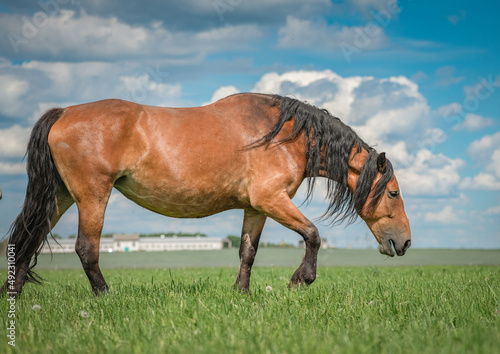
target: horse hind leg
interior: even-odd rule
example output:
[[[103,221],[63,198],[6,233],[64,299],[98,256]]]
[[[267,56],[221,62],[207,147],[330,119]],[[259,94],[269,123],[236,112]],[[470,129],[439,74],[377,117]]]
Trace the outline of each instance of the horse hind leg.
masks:
[[[240,265],[238,275],[234,287],[235,289],[239,289],[243,292],[248,292],[252,266],[256,255],[261,234],[263,228],[267,217],[265,215],[253,210],[245,210],[239,254],[240,258]]]
[[[51,229],[53,229],[56,225],[62,216],[74,203],[74,201],[66,187],[64,185],[60,185],[56,197],[56,205],[53,212],[51,220]]]
[[[108,287],[99,267],[99,249],[100,239],[104,221],[105,210],[112,190],[112,183],[95,180],[93,183],[86,183],[87,188],[81,191],[77,200],[77,205],[79,216],[78,235],[75,248],[95,295],[97,295],[108,292]]]

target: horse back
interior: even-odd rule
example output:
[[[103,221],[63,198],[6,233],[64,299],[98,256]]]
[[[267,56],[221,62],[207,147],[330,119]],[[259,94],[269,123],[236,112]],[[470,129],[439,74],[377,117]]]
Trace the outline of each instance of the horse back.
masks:
[[[301,148],[290,144],[273,148],[261,147],[249,149],[249,145],[265,135],[275,123],[280,109],[271,106],[269,96],[248,94],[231,96],[208,106],[188,108],[173,108],[146,106],[120,100],[106,100],[68,107],[49,133],[49,144],[58,170],[69,189],[78,194],[78,185],[87,184],[111,183],[126,196],[142,206],[166,215],[181,217],[206,216],[226,209],[251,207],[252,193],[262,190],[264,185],[274,188],[269,181],[290,189],[290,194],[294,194],[303,178]],[[283,129],[283,134],[287,134],[287,129]],[[99,183],[94,180],[99,176]]]

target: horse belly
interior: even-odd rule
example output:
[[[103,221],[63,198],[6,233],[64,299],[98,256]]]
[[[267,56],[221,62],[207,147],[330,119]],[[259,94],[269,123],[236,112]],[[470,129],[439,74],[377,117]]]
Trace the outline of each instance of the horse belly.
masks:
[[[179,218],[199,218],[211,215],[227,210],[239,208],[244,208],[249,206],[248,198],[243,188],[241,188],[242,182],[238,180],[234,181],[232,185],[228,185],[226,175],[225,183],[198,183],[185,180],[180,183],[173,178],[162,178],[157,180],[137,179],[132,175],[118,180],[115,184],[115,188],[120,191],[123,195],[140,206],[160,214],[167,216]]]

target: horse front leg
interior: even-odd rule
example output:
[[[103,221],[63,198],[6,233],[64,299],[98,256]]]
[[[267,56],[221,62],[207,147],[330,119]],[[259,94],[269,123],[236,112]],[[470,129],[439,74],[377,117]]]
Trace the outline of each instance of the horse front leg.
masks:
[[[241,242],[239,251],[240,263],[238,275],[234,287],[244,292],[249,292],[249,286],[251,271],[258,248],[260,237],[267,217],[265,215],[254,210],[245,210],[242,231]]]
[[[294,273],[289,284],[289,287],[295,287],[304,284],[309,285],[316,279],[317,259],[318,252],[321,244],[321,240],[317,228],[311,223],[307,230],[302,232],[299,232],[305,241],[305,251],[302,262],[298,268]]]
[[[300,234],[304,239],[306,248],[304,256],[300,265],[291,278],[289,287],[295,287],[304,284],[309,285],[316,279],[317,258],[318,252],[321,244],[321,240],[317,228],[302,213],[292,202],[285,190],[276,195],[269,197],[264,200],[259,202],[255,207],[284,226]]]

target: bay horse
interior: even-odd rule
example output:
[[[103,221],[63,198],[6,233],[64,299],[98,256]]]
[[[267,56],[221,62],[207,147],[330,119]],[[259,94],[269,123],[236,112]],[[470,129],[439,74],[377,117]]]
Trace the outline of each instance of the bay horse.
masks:
[[[235,288],[248,292],[251,271],[264,223],[268,217],[301,235],[305,242],[305,252],[302,262],[291,278],[289,285],[293,287],[312,283],[316,277],[317,256],[321,241],[318,230],[291,201],[303,181],[307,179],[307,198],[311,197],[316,177],[328,178],[327,197],[329,204],[324,216],[336,223],[346,220],[351,223],[358,215],[365,221],[380,245],[378,251],[389,256],[404,255],[411,243],[410,227],[392,165],[383,152],[379,154],[338,118],[326,111],[292,98],[265,94],[245,93],[230,96],[204,107],[172,108],[148,106],[116,99],[107,100],[48,110],[33,127],[27,150],[28,185],[25,201],[21,212],[11,227],[9,242],[15,249],[15,279],[7,279],[1,291],[20,294],[25,281],[40,283],[41,279],[33,270],[48,234],[71,205],[76,202],[79,217],[76,250],[95,295],[106,292],[108,288],[99,266],[99,245],[106,207],[113,187],[138,205],[162,215],[179,218],[200,218],[231,209],[244,209],[241,243],[239,251],[240,263]]]

